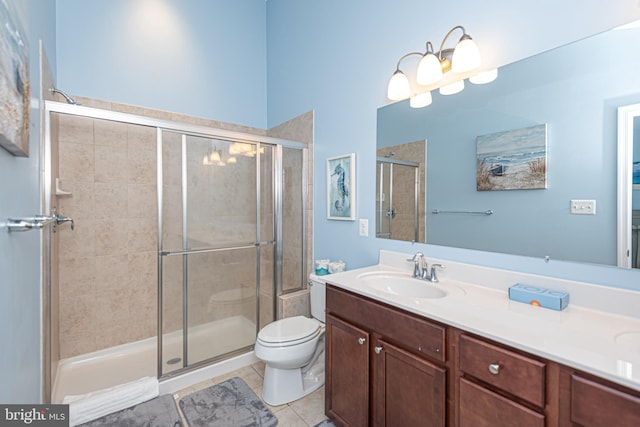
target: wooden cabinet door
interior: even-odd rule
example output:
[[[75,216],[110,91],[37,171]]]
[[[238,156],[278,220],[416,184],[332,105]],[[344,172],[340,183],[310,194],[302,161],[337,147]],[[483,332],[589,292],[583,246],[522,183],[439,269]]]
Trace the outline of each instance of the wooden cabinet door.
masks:
[[[440,427],[445,426],[446,404],[446,370],[438,367],[400,348],[381,340],[376,340],[372,355],[374,367],[373,405],[373,425],[377,427],[388,426],[392,427],[401,426],[436,426]]]
[[[605,385],[573,374],[571,380],[571,421],[583,426],[591,427],[630,426],[640,426],[640,397],[617,390]]]
[[[460,378],[459,406],[459,427],[545,427],[545,416],[467,380]]]
[[[325,351],[326,359],[325,406],[325,413],[339,425],[357,427],[368,426],[369,416],[369,336],[368,332],[362,330],[327,313],[326,320],[326,347]]]

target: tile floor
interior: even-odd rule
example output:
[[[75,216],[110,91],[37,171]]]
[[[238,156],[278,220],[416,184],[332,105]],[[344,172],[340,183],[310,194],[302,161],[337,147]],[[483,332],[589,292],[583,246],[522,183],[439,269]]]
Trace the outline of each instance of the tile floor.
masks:
[[[324,413],[324,386],[314,392],[301,399],[291,403],[274,407],[264,403],[275,415],[279,419],[278,427],[312,427],[316,425],[327,418]],[[178,391],[173,394],[178,408],[180,399],[189,394],[219,383],[236,376],[242,378],[253,391],[261,398],[262,394],[262,384],[264,372],[264,363],[258,362],[254,364],[215,378],[201,382],[195,385]]]

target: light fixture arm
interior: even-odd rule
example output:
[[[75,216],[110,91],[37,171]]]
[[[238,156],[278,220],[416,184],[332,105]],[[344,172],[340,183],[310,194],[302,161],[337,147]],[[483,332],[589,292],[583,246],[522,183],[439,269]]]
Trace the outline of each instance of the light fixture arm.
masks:
[[[463,26],[459,25],[454,27],[445,35],[445,36],[442,41],[438,52],[438,57],[441,62],[444,58],[442,56],[444,46],[448,38],[454,31],[458,29],[462,30],[463,34],[460,40],[462,40],[466,38],[470,38],[466,32],[466,31]]]
[[[402,56],[398,61],[396,71],[400,71],[400,65],[403,60],[408,57],[414,55],[418,55],[422,57],[423,55],[423,53],[419,52],[411,52]]]
[[[434,52],[433,44],[429,41],[427,41],[426,44],[426,50],[424,55],[426,55],[430,53],[435,55],[435,50]]]

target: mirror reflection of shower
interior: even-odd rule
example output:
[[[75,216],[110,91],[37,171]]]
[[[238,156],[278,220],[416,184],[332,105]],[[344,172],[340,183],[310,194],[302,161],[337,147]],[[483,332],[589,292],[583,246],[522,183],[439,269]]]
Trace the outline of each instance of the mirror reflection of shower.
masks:
[[[381,148],[377,152],[376,205],[376,237],[389,239],[422,242],[426,242],[425,229],[425,195],[423,182],[425,178],[425,140]]]

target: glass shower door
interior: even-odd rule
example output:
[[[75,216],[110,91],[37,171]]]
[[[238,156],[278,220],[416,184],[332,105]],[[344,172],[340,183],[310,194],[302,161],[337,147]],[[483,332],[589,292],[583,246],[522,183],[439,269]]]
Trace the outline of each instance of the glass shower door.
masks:
[[[160,139],[162,162],[162,208],[160,258],[162,285],[162,374],[166,373],[246,349],[254,344],[260,314],[258,305],[260,277],[270,275],[260,270],[274,265],[262,255],[272,244],[273,201],[261,196],[272,188],[271,167],[263,168],[261,159],[270,157],[271,147],[256,144],[162,131]]]
[[[425,241],[420,239],[420,232],[418,220],[419,216],[419,173],[418,164],[404,161],[379,159],[377,165],[376,199],[377,211],[377,222],[376,237],[409,241]]]

